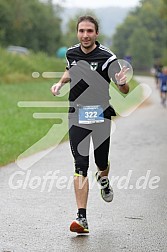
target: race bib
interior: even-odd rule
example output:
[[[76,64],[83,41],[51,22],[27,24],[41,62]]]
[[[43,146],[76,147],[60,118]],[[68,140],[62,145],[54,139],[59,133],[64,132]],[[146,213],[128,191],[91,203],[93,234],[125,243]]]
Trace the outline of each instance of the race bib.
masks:
[[[81,106],[79,109],[79,124],[87,124],[100,123],[104,122],[104,118],[103,111],[102,107],[99,105],[95,105],[97,106]]]

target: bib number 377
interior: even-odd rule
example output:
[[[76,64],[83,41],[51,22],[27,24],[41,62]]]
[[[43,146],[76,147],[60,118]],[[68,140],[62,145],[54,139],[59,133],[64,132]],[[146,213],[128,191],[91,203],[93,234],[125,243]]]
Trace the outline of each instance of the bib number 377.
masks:
[[[99,105],[95,105],[97,106],[83,106],[79,108],[79,124],[87,124],[100,123],[104,122],[104,118],[103,111],[102,107]]]

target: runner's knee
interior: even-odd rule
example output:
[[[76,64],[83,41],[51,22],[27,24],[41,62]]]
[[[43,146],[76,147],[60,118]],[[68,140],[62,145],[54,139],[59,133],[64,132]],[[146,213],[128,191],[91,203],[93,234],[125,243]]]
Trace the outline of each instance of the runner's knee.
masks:
[[[88,157],[78,157],[77,159],[76,157],[75,164],[75,172],[76,176],[81,175],[85,177],[87,177],[87,174],[89,163]]]
[[[99,160],[95,162],[100,171],[103,171],[107,169],[108,167],[108,159],[104,160]]]
[[[84,167],[83,166],[79,167],[75,167],[75,176],[82,176],[87,177],[87,175],[88,167]]]

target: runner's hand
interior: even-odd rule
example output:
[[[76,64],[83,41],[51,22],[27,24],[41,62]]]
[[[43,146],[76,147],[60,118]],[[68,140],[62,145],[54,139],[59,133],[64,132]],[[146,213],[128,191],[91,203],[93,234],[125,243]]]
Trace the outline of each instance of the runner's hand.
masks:
[[[115,78],[117,82],[117,84],[121,86],[122,85],[126,84],[127,80],[126,74],[129,69],[130,68],[128,68],[125,66],[123,66],[120,72],[115,74]]]
[[[51,91],[54,96],[59,95],[60,94],[59,90],[61,89],[61,84],[59,83],[55,83],[57,84],[53,84],[52,88],[51,86]]]

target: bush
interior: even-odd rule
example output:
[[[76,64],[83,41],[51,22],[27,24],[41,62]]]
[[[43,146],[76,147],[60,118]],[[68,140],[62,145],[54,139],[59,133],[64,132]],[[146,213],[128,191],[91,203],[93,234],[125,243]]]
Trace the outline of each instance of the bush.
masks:
[[[64,71],[65,67],[65,60],[63,59],[58,59],[54,57],[50,57],[45,54],[46,53],[40,53],[42,52],[36,54],[32,52],[28,55],[24,55],[14,54],[2,48],[0,48],[0,55],[1,59],[0,64],[0,83],[14,83],[25,82],[34,80],[32,77],[32,73],[35,72],[39,72],[41,76],[42,72],[60,72]],[[44,78],[39,78],[40,82]]]

